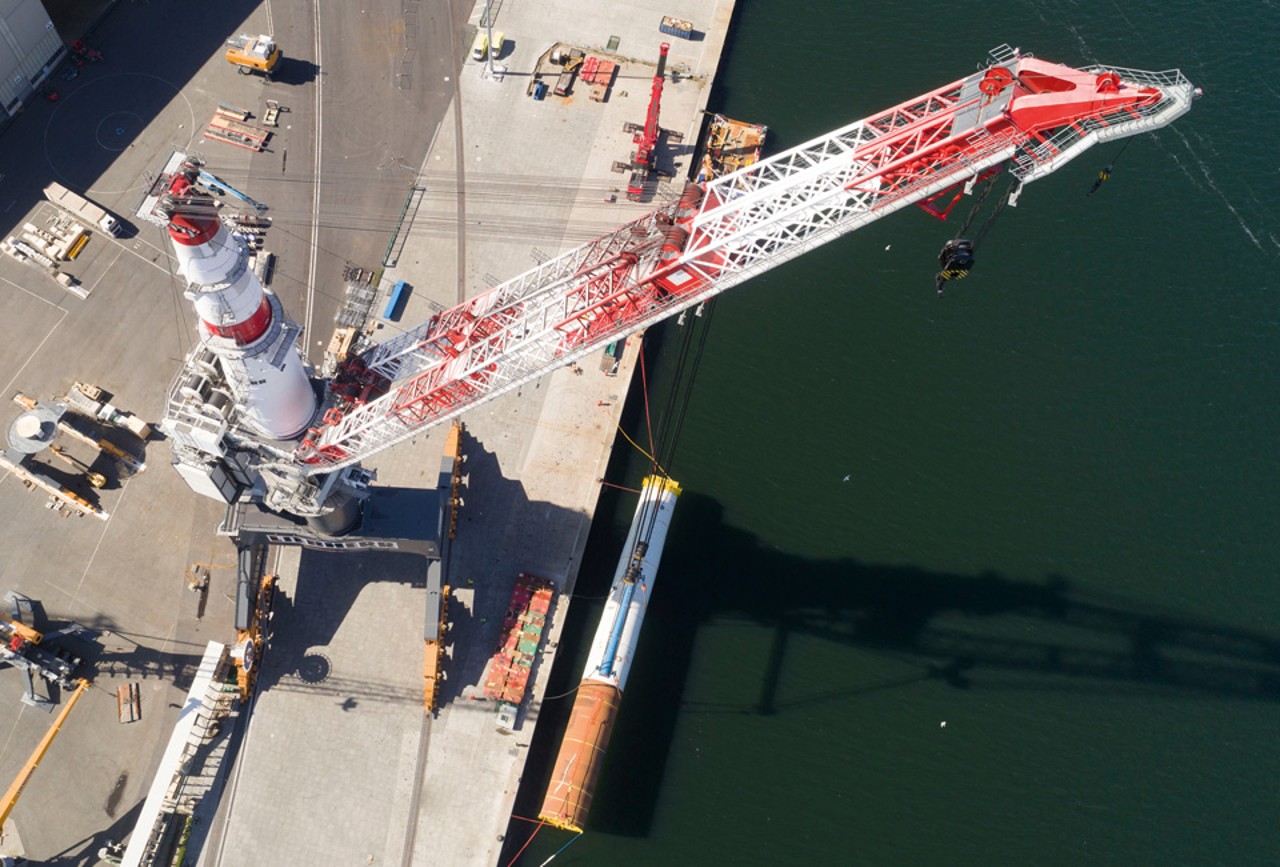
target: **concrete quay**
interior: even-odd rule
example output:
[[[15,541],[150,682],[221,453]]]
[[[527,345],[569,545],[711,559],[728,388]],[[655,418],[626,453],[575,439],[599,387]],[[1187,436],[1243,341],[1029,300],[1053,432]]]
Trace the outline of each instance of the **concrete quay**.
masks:
[[[20,411],[7,400],[16,391],[48,400],[82,379],[111,391],[117,405],[153,423],[197,328],[163,232],[131,217],[150,179],[175,147],[200,153],[214,173],[271,206],[268,246],[278,257],[271,287],[307,332],[307,350],[317,362],[341,297],[342,264],[375,265],[411,185],[428,188],[397,266],[382,277],[415,286],[401,321],[411,324],[477,290],[641,214],[646,206],[604,201],[627,180],[608,168],[633,148],[621,124],[643,122],[659,41],[673,44],[662,118],[691,148],[732,8],[729,0],[631,4],[604,12],[580,0],[494,6],[508,41],[501,83],[465,59],[479,14],[469,2],[317,4],[299,0],[228,0],[183,8],[178,22],[167,3],[115,4],[92,32],[107,61],[57,75],[59,102],[35,101],[0,136],[0,233],[49,216],[39,190],[54,179],[85,193],[138,229],[116,240],[97,233],[70,269],[92,293],[81,301],[29,267],[0,255],[0,288],[7,312],[0,329],[0,428]],[[424,721],[421,702],[422,563],[409,556],[278,551],[271,562],[282,577],[260,692],[200,858],[206,864],[494,863],[565,614],[559,602],[528,702],[514,737],[496,733],[493,706],[474,699],[517,570],[532,571],[572,587],[637,348],[632,340],[614,378],[585,358],[580,376],[565,368],[468,414],[466,501],[451,569],[449,657],[439,715]],[[50,629],[74,620],[100,633],[84,654],[94,686],[80,701],[5,827],[0,850],[51,865],[93,864],[100,846],[129,836],[207,640],[231,641],[234,551],[214,533],[223,508],[190,492],[169,466],[164,442],[122,442],[150,465],[132,478],[114,474],[100,498],[111,520],[61,519],[10,475],[0,475],[0,591],[14,589],[43,602]],[[579,95],[536,103],[523,95],[528,72],[552,42],[602,49],[614,35],[627,65],[603,105]],[[13,779],[51,718],[20,704],[21,677],[0,672],[0,779]],[[220,102],[261,112],[268,97],[289,107],[265,150],[254,153],[206,140],[200,133]],[[381,455],[374,462],[383,485],[434,486],[444,436],[439,429]],[[225,37],[271,31],[286,45],[287,74],[272,82],[235,74],[221,57]],[[118,724],[114,689],[128,681],[142,686],[142,718]],[[705,37],[690,43],[657,33],[665,13],[692,20]],[[190,593],[185,575],[197,563],[210,564],[208,592]],[[688,166],[687,150],[667,155]]]
[[[567,610],[567,598],[559,596],[515,735],[498,733],[494,705],[482,699],[482,682],[516,573],[528,570],[572,590],[639,345],[633,338],[615,376],[603,374],[594,357],[466,413],[464,506],[445,581],[452,586],[446,678],[437,715],[424,721],[420,705],[421,566],[390,555],[340,557],[287,553],[281,564],[283,595],[292,601],[275,618],[264,674],[275,685],[259,693],[207,863],[483,865],[496,863]],[[643,123],[660,41],[672,45],[662,107],[663,127],[681,132],[685,141],[663,155],[682,174],[688,167],[734,3],[729,0],[598,6],[562,0],[533,7],[502,3],[492,27],[507,39],[500,80],[484,64],[466,59],[451,103],[414,182],[425,189],[397,263],[382,275],[383,292],[399,279],[414,287],[400,321],[411,324],[642,214],[651,206],[625,201],[626,177],[610,170],[634,149],[623,123]],[[525,92],[538,57],[557,42],[625,60],[606,103],[591,102],[580,84],[571,97],[533,101]],[[444,434],[439,429],[377,457],[379,483],[418,486],[434,480]],[[704,36],[697,42],[662,36],[656,27],[664,13],[692,20]],[[304,683],[300,659],[322,657],[331,666],[326,681]],[[681,188],[674,181],[656,193],[661,200]],[[378,336],[399,325],[383,321]],[[483,2],[470,19],[479,24]]]

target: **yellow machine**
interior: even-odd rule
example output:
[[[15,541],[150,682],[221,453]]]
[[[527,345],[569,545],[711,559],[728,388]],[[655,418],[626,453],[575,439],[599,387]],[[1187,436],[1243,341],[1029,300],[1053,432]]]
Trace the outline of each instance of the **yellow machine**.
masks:
[[[253,690],[266,640],[266,624],[270,617],[277,576],[273,574],[264,574],[261,578],[249,628],[237,631],[236,649],[232,655],[235,660],[237,671],[237,680],[242,702],[248,700]]]
[[[282,52],[270,35],[261,35],[254,37],[243,34],[227,41],[228,49],[225,58],[243,74],[261,73],[269,78],[282,58]]]
[[[15,636],[21,637],[22,640],[33,645],[39,645],[43,638],[43,634],[23,624],[17,620],[6,618],[0,618],[0,637],[7,641],[12,641]]]
[[[78,700],[89,686],[88,680],[80,679],[77,688],[70,696],[65,705],[20,772],[0,801],[0,828],[6,822],[34,771],[38,766]]]

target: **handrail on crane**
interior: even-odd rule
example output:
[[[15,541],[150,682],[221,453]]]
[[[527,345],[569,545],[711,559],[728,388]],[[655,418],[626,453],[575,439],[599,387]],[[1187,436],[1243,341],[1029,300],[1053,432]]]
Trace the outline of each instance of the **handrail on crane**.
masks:
[[[86,679],[80,678],[77,687],[68,699],[65,705],[0,801],[0,829],[9,817],[31,776],[42,760],[78,700],[90,685]]]

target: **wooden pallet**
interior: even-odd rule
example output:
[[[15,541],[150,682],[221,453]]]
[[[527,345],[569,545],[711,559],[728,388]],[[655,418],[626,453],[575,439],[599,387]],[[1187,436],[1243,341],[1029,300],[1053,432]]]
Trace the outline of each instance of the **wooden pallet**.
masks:
[[[220,112],[215,112],[203,135],[208,139],[224,142],[255,151],[261,151],[271,134],[270,131],[233,119]]]
[[[121,724],[135,722],[141,718],[141,701],[139,684],[130,682],[122,685],[117,689],[118,719]]]

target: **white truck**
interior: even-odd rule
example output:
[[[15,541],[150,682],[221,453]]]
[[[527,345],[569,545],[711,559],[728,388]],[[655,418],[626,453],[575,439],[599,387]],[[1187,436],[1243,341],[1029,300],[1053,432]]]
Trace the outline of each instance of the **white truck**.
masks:
[[[76,217],[104,230],[113,236],[119,236],[121,231],[120,223],[113,215],[94,203],[57,183],[51,183],[44,190],[45,196],[53,203]]]

